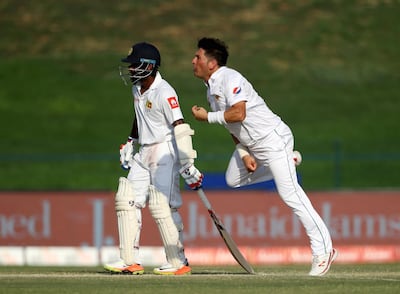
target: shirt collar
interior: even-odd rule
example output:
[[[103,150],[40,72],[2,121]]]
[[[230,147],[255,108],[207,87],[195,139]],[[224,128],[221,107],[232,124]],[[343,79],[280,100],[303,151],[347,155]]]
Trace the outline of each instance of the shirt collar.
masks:
[[[206,83],[206,85],[212,92],[212,88],[213,90],[217,84],[217,80],[222,74],[226,69],[228,67],[224,66],[220,66],[214,73],[213,72],[209,79]]]
[[[157,71],[156,76],[152,84],[149,89],[152,89],[157,87],[160,83],[162,79],[162,78],[161,74]]]
[[[162,77],[160,73],[157,71],[155,78],[153,82],[150,86],[146,91],[146,92],[153,89],[157,88],[157,87],[160,83],[162,81]],[[133,86],[137,88],[138,93],[140,93],[141,85],[139,84]]]

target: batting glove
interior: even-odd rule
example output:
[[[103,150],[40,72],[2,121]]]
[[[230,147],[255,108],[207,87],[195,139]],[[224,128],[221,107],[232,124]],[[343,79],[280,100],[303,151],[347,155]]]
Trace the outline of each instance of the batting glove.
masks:
[[[120,145],[120,159],[121,167],[126,170],[130,170],[132,160],[135,153],[135,145],[137,141],[137,139],[133,139],[132,137],[128,137],[128,139],[126,143]]]
[[[184,165],[183,165],[179,171],[181,175],[184,179],[186,183],[191,189],[195,190],[199,189],[202,185],[203,178],[203,174],[191,163],[189,162]]]

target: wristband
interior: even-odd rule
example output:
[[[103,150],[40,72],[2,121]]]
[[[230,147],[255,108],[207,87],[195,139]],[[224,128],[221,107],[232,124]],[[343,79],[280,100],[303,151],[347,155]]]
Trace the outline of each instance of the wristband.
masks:
[[[245,156],[250,155],[250,154],[245,146],[244,146],[240,143],[239,142],[236,146],[236,148],[241,159]]]
[[[226,124],[226,122],[224,118],[224,111],[219,111],[215,112],[208,112],[208,118],[207,118],[209,123],[217,123],[223,125],[221,124]]]

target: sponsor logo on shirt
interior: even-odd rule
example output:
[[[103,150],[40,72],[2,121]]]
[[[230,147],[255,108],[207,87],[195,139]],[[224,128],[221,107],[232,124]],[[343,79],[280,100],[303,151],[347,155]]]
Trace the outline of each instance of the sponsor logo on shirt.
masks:
[[[146,108],[151,109],[152,107],[152,102],[148,100],[146,102]]]
[[[233,90],[233,94],[239,94],[241,91],[241,87],[235,87]]]
[[[172,109],[180,107],[179,106],[178,102],[176,98],[176,97],[171,97],[167,99],[169,104]]]

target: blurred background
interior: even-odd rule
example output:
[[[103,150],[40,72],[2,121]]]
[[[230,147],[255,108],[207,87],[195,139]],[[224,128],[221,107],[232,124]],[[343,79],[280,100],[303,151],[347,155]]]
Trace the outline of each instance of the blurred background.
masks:
[[[103,200],[112,199],[119,177],[127,174],[119,167],[119,145],[125,142],[130,130],[133,113],[131,90],[120,79],[118,69],[120,59],[126,56],[132,44],[142,41],[151,42],[159,48],[162,57],[161,74],[176,88],[186,120],[196,131],[193,141],[198,154],[196,165],[209,178],[222,178],[234,147],[226,130],[218,125],[208,125],[194,121],[189,108],[195,104],[207,106],[203,82],[193,76],[191,63],[199,37],[208,36],[221,38],[228,44],[230,55],[228,65],[239,70],[248,78],[273,111],[289,124],[295,136],[295,148],[303,154],[303,164],[297,169],[305,191],[398,191],[400,186],[400,138],[398,113],[400,109],[400,1],[396,0],[270,0],[212,0],[194,1],[180,0],[114,1],[62,0],[21,1],[2,0],[0,4],[0,122],[0,190],[4,196],[1,200],[0,226],[4,245],[27,244],[11,234],[11,224],[17,223],[12,217],[22,211],[14,192],[79,191],[100,192],[102,198],[93,198],[95,215],[103,216]],[[31,223],[31,230],[36,229],[45,240],[49,233],[53,206],[47,193],[37,197],[37,210],[24,221],[19,218],[20,224],[27,224],[29,220],[42,220],[43,224]],[[390,227],[390,238],[395,238],[398,214],[397,209],[386,215],[384,226]],[[91,243],[98,247],[106,245],[97,230]],[[112,200],[105,212],[115,221]],[[367,200],[361,213],[368,213]],[[363,200],[354,198],[354,207]],[[393,207],[395,197],[386,204]],[[369,223],[377,228],[376,219]]]
[[[121,58],[127,55],[132,44],[141,41],[153,42],[162,53],[161,73],[176,88],[186,119],[196,131],[194,144],[199,156],[197,164],[201,171],[223,173],[233,149],[231,139],[222,126],[200,124],[191,117],[190,108],[193,104],[206,105],[204,84],[192,75],[191,63],[198,39],[203,36],[213,36],[225,40],[231,50],[228,65],[237,69],[247,76],[267,104],[291,126],[295,136],[296,148],[302,152],[304,161],[299,170],[306,190],[343,189],[398,188],[400,171],[399,94],[400,82],[400,41],[399,0],[272,1],[250,0],[191,1],[181,0],[114,1],[48,0],[38,1],[3,1],[0,5],[0,49],[1,55],[0,88],[0,190],[87,189],[114,190],[118,176],[125,173],[119,167],[119,145],[125,141],[130,129],[133,112],[131,101],[130,87],[123,84],[118,73]]]

